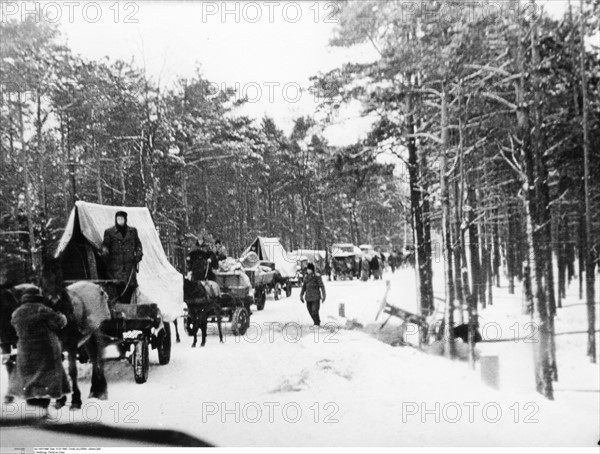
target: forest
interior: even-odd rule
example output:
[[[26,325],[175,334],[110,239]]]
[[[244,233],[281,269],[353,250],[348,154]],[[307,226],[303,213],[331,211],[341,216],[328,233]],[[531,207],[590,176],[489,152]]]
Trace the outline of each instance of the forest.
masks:
[[[568,285],[578,285],[580,297],[588,303],[588,358],[596,362],[594,283],[600,255],[600,56],[598,39],[600,4],[586,0],[571,1],[563,17],[555,20],[543,13],[535,1],[506,0],[506,10],[486,8],[486,1],[466,9],[463,1],[410,2],[410,12],[403,1],[340,1],[338,24],[330,45],[349,48],[368,41],[379,56],[371,63],[350,63],[313,77],[314,86],[325,94],[318,109],[326,115],[296,118],[291,134],[285,134],[272,118],[255,119],[235,113],[241,103],[232,89],[215,92],[200,72],[164,90],[132,61],[90,61],[70,51],[56,25],[28,20],[0,23],[0,174],[1,244],[3,253],[26,252],[37,267],[60,233],[76,200],[115,205],[149,207],[170,260],[182,271],[186,234],[210,235],[225,241],[232,256],[240,253],[258,235],[279,237],[286,248],[325,249],[335,242],[370,243],[384,250],[414,245],[421,312],[428,315],[434,307],[432,260],[437,252],[444,258],[445,301],[468,308],[469,326],[475,330],[478,309],[493,303],[493,289],[504,272],[513,293],[516,281],[524,283],[528,299],[524,308],[539,326],[537,390],[550,399],[558,372],[554,352],[554,320]],[[346,104],[359,100],[363,115],[376,119],[365,139],[346,147],[331,146],[322,133]],[[405,164],[406,176],[377,158],[389,153]],[[453,311],[447,310],[446,324],[454,326]]]

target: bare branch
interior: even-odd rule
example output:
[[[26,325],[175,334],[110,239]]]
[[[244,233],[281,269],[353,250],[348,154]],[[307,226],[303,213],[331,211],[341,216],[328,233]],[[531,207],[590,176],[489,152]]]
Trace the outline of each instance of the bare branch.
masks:
[[[483,97],[495,100],[511,108],[511,110],[516,111],[518,106],[514,104],[497,95],[493,93],[487,92],[485,92],[481,94]]]
[[[467,64],[466,67],[471,69],[489,71],[487,72],[492,72],[506,76],[507,77],[512,75],[508,72],[500,68],[493,67],[485,65],[484,65]]]

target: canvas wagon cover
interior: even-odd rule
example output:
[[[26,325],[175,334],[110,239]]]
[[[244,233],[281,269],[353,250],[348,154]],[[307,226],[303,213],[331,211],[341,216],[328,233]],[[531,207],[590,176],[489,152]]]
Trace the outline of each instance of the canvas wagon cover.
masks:
[[[275,263],[275,269],[280,273],[282,277],[287,278],[294,277],[296,273],[296,257],[289,254],[287,252],[283,247],[279,239],[275,237],[257,237],[244,252],[243,255],[250,251],[253,246],[255,246],[260,260],[269,261]]]
[[[165,254],[158,234],[149,211],[146,207],[130,207],[108,206],[78,201],[71,213],[55,254],[57,258],[66,248],[73,236],[76,218],[83,235],[93,246],[100,249],[105,229],[114,225],[116,212],[122,210],[128,213],[128,225],[136,228],[143,248],[143,258],[139,265],[138,281],[140,293],[140,303],[154,303],[158,305],[165,321],[169,322],[182,315],[184,310],[183,285],[183,277],[170,263]]]

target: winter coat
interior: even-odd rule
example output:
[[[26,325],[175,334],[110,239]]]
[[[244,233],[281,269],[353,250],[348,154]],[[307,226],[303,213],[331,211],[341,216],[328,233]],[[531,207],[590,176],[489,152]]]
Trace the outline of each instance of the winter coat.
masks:
[[[49,308],[41,303],[25,303],[18,307],[13,314],[11,322],[15,328],[18,336],[16,366],[10,380],[8,394],[25,398],[59,398],[71,392],[70,385],[62,363],[62,357],[61,346],[56,331],[65,327],[67,320],[65,316]]]
[[[215,280],[214,270],[218,269],[219,264],[215,253],[211,251],[204,251],[199,248],[194,248],[189,253],[186,260],[188,269],[192,274],[192,280],[196,281],[203,280]],[[208,259],[210,263],[207,270]]]
[[[314,273],[305,275],[307,276],[304,279],[301,291],[300,298],[302,299],[306,294],[306,301],[320,301],[321,299],[325,300],[326,294],[323,282],[321,276]]]
[[[142,246],[136,228],[127,226],[125,235],[118,231],[117,227],[114,226],[105,230],[102,246],[102,250],[107,252],[107,272],[110,279],[122,281],[125,285],[129,280],[129,286],[137,286],[137,281],[136,277],[137,269],[137,263],[141,261],[143,254]]]

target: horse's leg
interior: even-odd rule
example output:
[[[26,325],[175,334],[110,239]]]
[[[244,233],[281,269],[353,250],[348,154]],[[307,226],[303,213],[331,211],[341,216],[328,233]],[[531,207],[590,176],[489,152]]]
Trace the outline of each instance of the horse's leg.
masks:
[[[96,398],[100,400],[107,400],[108,396],[107,389],[107,382],[104,373],[103,342],[101,336],[96,331],[87,342],[88,352],[92,361],[92,377],[89,398]]]
[[[178,329],[178,323],[176,318],[173,322],[175,330],[176,336],[176,341],[177,343],[181,342],[181,341]]]
[[[7,355],[8,357],[5,363],[8,379],[9,377],[9,381],[14,370],[15,364],[13,360],[10,356],[11,352],[11,347],[9,346],[2,345],[1,352],[3,355]],[[7,393],[4,397],[4,403],[9,404],[14,401],[14,397]]]
[[[199,318],[198,314],[194,313],[195,314],[190,314],[190,317],[192,317],[192,325],[190,331],[193,337],[193,339],[192,348],[196,347],[197,343],[197,338],[198,328]]]
[[[217,321],[218,330],[220,342],[223,343],[222,326],[221,327],[222,319],[220,311],[220,307],[217,311],[216,315]]]
[[[77,344],[68,346],[67,350],[69,365],[69,374],[72,383],[71,410],[81,409],[82,403],[80,390],[78,386],[77,354]],[[60,408],[66,404],[66,396],[64,396],[56,401],[56,408]]]
[[[202,316],[201,314],[200,327],[202,336],[201,347],[204,347],[206,342],[207,333],[207,329],[208,315],[207,311],[203,311]]]

